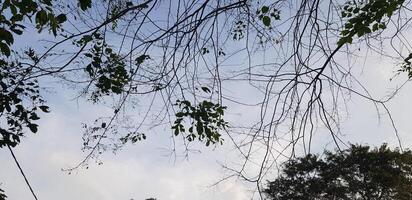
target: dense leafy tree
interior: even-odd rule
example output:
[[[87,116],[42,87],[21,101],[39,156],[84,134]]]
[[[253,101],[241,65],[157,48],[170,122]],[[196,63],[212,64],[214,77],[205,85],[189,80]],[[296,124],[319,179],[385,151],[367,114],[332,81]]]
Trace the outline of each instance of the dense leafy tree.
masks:
[[[330,152],[326,151],[323,157],[310,154],[304,157],[293,159],[285,163],[282,171],[279,177],[269,183],[265,191],[269,198],[274,200],[291,199],[335,199],[339,200],[360,199],[368,200],[369,199],[406,200],[412,198],[412,153],[410,150],[402,152],[397,149],[391,150],[385,144],[378,148],[372,149],[368,146],[351,145],[353,146],[345,151]]]

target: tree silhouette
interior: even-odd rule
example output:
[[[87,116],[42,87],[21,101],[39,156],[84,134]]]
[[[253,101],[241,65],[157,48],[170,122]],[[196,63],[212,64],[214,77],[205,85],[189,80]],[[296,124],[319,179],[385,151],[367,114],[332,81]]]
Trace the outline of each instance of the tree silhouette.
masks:
[[[385,145],[371,150],[369,146],[352,145],[351,148],[343,151],[331,152],[326,151],[324,157],[320,157],[315,155],[310,154],[304,157],[293,159],[287,162],[278,178],[269,182],[265,192],[270,199],[278,200],[285,199],[349,199],[389,199],[404,200],[412,198],[412,152],[408,150],[403,152],[398,149],[392,150]]]

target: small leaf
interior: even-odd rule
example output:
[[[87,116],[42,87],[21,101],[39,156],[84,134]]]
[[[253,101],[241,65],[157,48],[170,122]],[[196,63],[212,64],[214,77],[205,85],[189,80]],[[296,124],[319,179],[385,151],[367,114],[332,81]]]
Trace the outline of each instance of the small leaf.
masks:
[[[17,35],[21,35],[23,32],[23,31],[15,28],[11,28],[11,31],[17,34]]]
[[[40,25],[40,27],[46,24],[48,20],[47,12],[45,10],[41,10],[37,12],[35,18],[36,23],[39,25]]]
[[[30,117],[29,118],[29,119],[33,120],[37,120],[40,119],[37,115],[36,113],[32,113]]]
[[[36,124],[29,124],[28,126],[31,131],[31,132],[36,133],[38,130],[37,126],[39,125]]]
[[[145,60],[151,58],[147,55],[140,55],[140,56],[135,59],[135,60],[138,65],[142,64]]]
[[[261,9],[262,13],[267,13],[269,11],[269,7],[267,6],[263,6]]]
[[[174,135],[176,136],[179,135],[179,131],[178,127],[175,127]]]
[[[112,53],[112,49],[110,48],[106,48],[105,51],[106,54],[111,54]]]
[[[262,21],[265,26],[269,27],[271,23],[271,21],[270,17],[267,16],[263,16]]]
[[[198,135],[202,135],[203,133],[203,123],[200,121],[198,121],[196,125],[196,130],[198,134]]]
[[[44,112],[47,113],[51,112],[47,109],[49,109],[49,107],[44,105],[38,107]]]
[[[0,41],[4,41],[3,40],[9,45],[13,43],[14,41],[13,35],[7,30],[3,28],[0,28]]]
[[[184,113],[183,112],[179,112],[174,115],[179,118],[180,118],[184,116]]]
[[[201,87],[202,90],[207,93],[210,93],[212,91],[207,87]]]
[[[18,135],[14,135],[13,133],[12,137],[15,142],[20,143],[20,139]]]
[[[90,35],[85,35],[82,37],[82,41],[85,43],[91,42],[90,41],[94,38]]]
[[[66,15],[65,14],[61,14],[56,17],[56,18],[58,22],[58,23],[62,23],[66,21],[67,19]]]
[[[8,45],[2,42],[0,42],[0,49],[2,53],[8,57],[12,54],[11,53],[10,49]]]
[[[81,9],[84,11],[88,9],[89,8],[91,8],[92,0],[79,0],[79,4]]]

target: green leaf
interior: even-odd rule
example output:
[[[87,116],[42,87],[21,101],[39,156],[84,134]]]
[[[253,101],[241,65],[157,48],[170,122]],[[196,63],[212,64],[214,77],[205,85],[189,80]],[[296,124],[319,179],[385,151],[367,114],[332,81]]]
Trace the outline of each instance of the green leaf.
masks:
[[[112,85],[111,89],[113,93],[118,94],[119,94],[123,91],[121,87],[113,86]]]
[[[79,4],[81,9],[84,11],[88,9],[89,8],[91,8],[92,0],[79,0]]]
[[[11,53],[10,49],[8,45],[2,42],[0,42],[0,49],[2,53],[8,57],[9,57]]]
[[[111,54],[112,53],[112,49],[110,48],[106,48],[105,51],[106,54]]]
[[[202,90],[207,93],[210,93],[212,91],[207,87],[201,87]]]
[[[58,23],[62,23],[66,21],[67,19],[66,15],[65,14],[61,14],[56,17],[56,18],[58,22]]]
[[[146,55],[141,55],[139,56],[135,59],[135,60],[138,65],[142,64],[145,60],[150,58],[150,56]]]
[[[128,1],[126,3],[127,8],[128,7],[132,7],[134,4],[132,2]]]
[[[379,29],[379,25],[380,24],[376,23],[372,26],[372,31],[377,31]]]
[[[91,41],[92,39],[93,41],[93,37],[90,35],[85,35],[82,37],[82,41],[85,43],[87,43]]]
[[[14,41],[13,35],[7,30],[3,28],[0,28],[0,41],[4,41],[3,40],[9,45],[13,43]]]
[[[92,58],[94,56],[90,53],[85,53],[84,55],[87,57]]]
[[[11,32],[12,30],[15,34],[20,35],[24,32],[23,31],[15,28],[11,28]]]
[[[267,13],[269,11],[269,7],[267,6],[263,6],[261,9],[262,13]]]
[[[31,132],[36,133],[38,130],[37,126],[39,125],[36,124],[28,124],[28,126],[31,131]]]
[[[18,135],[12,135],[13,140],[18,143],[20,143],[20,139]]]
[[[22,21],[23,19],[23,15],[19,14],[13,14],[13,16],[9,19],[14,23],[18,21]]]
[[[47,113],[51,112],[49,110],[49,107],[44,105],[38,107],[44,112]]]
[[[176,129],[174,130],[174,134],[175,136],[179,135],[179,130],[177,126],[173,129]]]
[[[265,26],[269,27],[271,23],[271,21],[270,17],[267,16],[263,16],[262,21]]]
[[[45,10],[41,10],[37,12],[35,18],[36,23],[41,27],[42,26],[46,24],[48,20],[48,16],[46,11]]]
[[[184,116],[184,113],[183,112],[179,112],[174,115],[179,118],[180,118]]]
[[[33,120],[37,120],[40,119],[37,115],[36,113],[32,113],[30,117],[29,118],[29,119]]]
[[[202,135],[203,133],[203,123],[200,121],[198,121],[196,125],[196,130],[198,134],[198,135]]]

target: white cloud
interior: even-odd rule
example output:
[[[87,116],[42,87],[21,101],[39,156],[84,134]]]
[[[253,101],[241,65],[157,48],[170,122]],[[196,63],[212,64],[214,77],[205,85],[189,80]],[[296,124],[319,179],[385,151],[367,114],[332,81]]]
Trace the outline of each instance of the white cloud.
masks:
[[[89,169],[82,169],[75,171],[70,175],[60,169],[71,166],[81,160],[84,155],[80,150],[80,121],[88,118],[87,114],[79,117],[73,109],[64,105],[56,106],[53,113],[45,117],[37,135],[30,134],[21,145],[16,148],[15,152],[35,190],[41,200],[71,200],[76,199],[99,200],[129,199],[133,198],[137,200],[154,197],[160,200],[203,199],[247,199],[249,195],[241,182],[227,181],[216,187],[207,187],[222,177],[220,169],[216,162],[218,151],[206,151],[201,154],[192,155],[189,161],[177,161],[175,165],[166,157],[162,157],[155,149],[162,145],[154,146],[142,143],[118,153],[119,155],[108,154],[103,157],[104,164],[100,166],[92,162]],[[0,161],[2,165],[0,173],[0,181],[10,200],[23,200],[31,198],[30,193],[7,151],[0,151]]]

